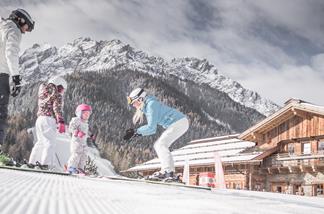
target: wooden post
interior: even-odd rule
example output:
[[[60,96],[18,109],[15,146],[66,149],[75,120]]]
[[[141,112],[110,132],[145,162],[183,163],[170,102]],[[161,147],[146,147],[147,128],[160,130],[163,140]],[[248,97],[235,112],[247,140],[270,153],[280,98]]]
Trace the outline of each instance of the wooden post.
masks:
[[[214,153],[215,169],[215,175],[216,183],[215,188],[222,189],[226,189],[225,180],[224,171],[222,166],[222,162],[220,157],[218,153],[216,152]]]
[[[252,190],[252,179],[253,167],[251,164],[249,172],[249,190]]]
[[[184,181],[186,185],[189,185],[190,183],[190,170],[189,159],[187,156],[185,159],[185,162],[183,174],[183,183]]]

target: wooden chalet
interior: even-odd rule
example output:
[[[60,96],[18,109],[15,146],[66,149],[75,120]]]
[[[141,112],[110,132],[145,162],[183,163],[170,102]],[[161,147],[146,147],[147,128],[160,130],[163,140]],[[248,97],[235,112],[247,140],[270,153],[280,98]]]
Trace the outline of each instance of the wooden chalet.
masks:
[[[253,172],[252,179],[257,178],[264,180],[263,184],[266,191],[313,196],[323,196],[324,176],[324,107],[314,105],[301,100],[291,99],[286,102],[284,107],[272,115],[240,134],[239,138],[243,140],[255,142],[256,144],[255,151],[264,151],[263,155],[259,156],[263,161],[258,170]]]
[[[190,184],[198,184],[197,176],[201,173],[215,172],[214,163],[214,153],[217,152],[221,158],[224,169],[226,188],[244,189],[313,196],[324,196],[324,107],[311,104],[301,100],[291,99],[285,103],[285,106],[270,116],[240,134],[196,140],[192,141],[186,146],[171,152],[175,161],[176,173],[182,173],[186,160],[188,160],[190,165]],[[151,174],[155,171],[160,169],[160,164],[157,158],[149,161],[129,169],[125,172],[131,173],[135,172],[143,176]]]

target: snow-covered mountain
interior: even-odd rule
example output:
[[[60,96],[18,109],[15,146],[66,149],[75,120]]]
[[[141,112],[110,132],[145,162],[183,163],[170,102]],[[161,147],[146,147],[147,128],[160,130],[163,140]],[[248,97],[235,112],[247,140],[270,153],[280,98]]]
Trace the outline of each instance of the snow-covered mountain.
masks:
[[[46,44],[42,45],[35,44],[32,48],[27,49],[20,58],[21,71],[26,81],[31,82],[46,79],[53,75],[62,75],[76,71],[98,71],[106,69],[121,68],[147,73],[155,77],[168,77],[170,74],[176,76],[183,80],[189,80],[199,84],[205,84],[220,91],[225,92],[233,100],[247,107],[253,108],[262,114],[267,116],[271,114],[279,108],[276,104],[269,100],[263,98],[255,92],[244,88],[237,82],[220,74],[215,66],[211,64],[205,59],[201,60],[196,58],[184,58],[174,59],[169,62],[159,57],[150,56],[142,51],[135,50],[133,47],[118,40],[104,41],[95,41],[88,38],[79,38],[71,43],[59,48]]]

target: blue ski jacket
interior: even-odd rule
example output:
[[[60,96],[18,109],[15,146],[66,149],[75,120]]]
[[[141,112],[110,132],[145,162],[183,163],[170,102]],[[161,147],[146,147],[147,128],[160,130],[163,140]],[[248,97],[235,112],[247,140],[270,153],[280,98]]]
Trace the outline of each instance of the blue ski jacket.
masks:
[[[148,96],[145,100],[144,102],[144,106],[142,110],[145,115],[147,120],[147,124],[137,129],[137,133],[146,136],[155,134],[157,129],[157,125],[159,125],[166,129],[167,128],[172,124],[177,121],[181,119],[186,117],[185,115],[177,110],[166,105],[157,100],[156,97],[152,96]]]

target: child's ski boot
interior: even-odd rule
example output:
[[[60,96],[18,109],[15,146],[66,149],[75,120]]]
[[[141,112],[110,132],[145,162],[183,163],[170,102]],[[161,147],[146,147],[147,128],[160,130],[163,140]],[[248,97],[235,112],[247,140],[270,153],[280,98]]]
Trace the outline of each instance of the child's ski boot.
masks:
[[[68,169],[68,173],[71,174],[79,174],[79,172],[77,168],[75,167],[69,167]]]

